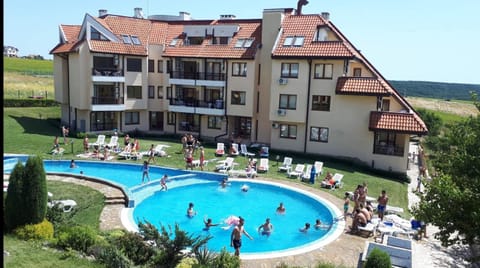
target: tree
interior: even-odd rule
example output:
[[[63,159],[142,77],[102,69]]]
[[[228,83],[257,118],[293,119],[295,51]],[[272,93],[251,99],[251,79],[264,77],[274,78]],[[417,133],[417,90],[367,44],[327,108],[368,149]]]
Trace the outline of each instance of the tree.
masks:
[[[429,131],[429,136],[436,136],[440,134],[440,131],[443,125],[443,121],[442,120],[439,116],[434,113],[422,108],[423,109],[417,109],[418,114],[425,123]]]
[[[48,197],[47,195],[46,176],[43,161],[39,156],[32,156],[27,159],[23,176],[23,199],[25,203],[24,213],[27,218],[27,223],[34,224],[42,222],[46,216],[47,208],[47,201]]]
[[[439,175],[426,185],[426,192],[417,206],[413,209],[413,213],[417,219],[425,221],[437,226],[440,230],[436,237],[441,240],[443,246],[459,243],[474,245],[479,244],[480,240],[480,117],[470,117],[462,122],[454,124],[446,131],[444,135],[437,138],[434,145],[429,147],[432,156],[431,160]]]
[[[391,260],[389,255],[387,252],[383,251],[378,248],[374,248],[370,253],[363,267],[366,268],[387,268],[392,267]]]
[[[9,182],[5,204],[5,218],[6,230],[10,231],[21,225],[25,225],[27,222],[25,215],[23,212],[25,206],[22,198],[23,194],[22,192],[23,186],[23,179],[24,167],[22,163],[18,162],[15,166],[10,175]]]

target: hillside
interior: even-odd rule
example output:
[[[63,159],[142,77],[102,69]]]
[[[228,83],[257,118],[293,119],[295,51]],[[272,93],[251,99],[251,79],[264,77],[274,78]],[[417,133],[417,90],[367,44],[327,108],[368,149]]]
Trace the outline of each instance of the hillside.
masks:
[[[390,83],[396,88],[398,92],[404,96],[411,97],[419,97],[439,99],[471,100],[470,95],[470,91],[473,91],[480,95],[480,84],[472,84],[450,83],[437,82],[417,81],[403,81],[391,80]]]

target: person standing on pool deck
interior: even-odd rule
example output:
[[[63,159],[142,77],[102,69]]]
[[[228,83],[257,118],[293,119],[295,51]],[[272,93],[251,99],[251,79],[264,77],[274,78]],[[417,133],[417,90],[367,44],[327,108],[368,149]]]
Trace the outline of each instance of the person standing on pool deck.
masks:
[[[239,223],[233,230],[231,234],[231,246],[234,247],[235,251],[235,256],[239,256],[242,243],[241,242],[241,238],[242,234],[245,234],[250,240],[254,239],[245,231],[244,226],[244,220],[240,215],[239,217]]]
[[[146,176],[147,178],[149,183],[150,180],[149,175],[149,166],[148,161],[144,161],[143,167],[142,168],[143,172],[142,177],[142,184],[144,183],[145,179]]]
[[[381,221],[383,221],[384,213],[385,212],[388,201],[388,197],[385,190],[382,190],[381,194],[378,198],[377,200],[378,204],[377,208],[378,216],[379,217]]]

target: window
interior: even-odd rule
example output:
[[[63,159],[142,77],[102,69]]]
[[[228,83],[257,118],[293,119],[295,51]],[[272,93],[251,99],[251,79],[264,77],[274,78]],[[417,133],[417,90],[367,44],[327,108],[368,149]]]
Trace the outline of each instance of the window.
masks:
[[[382,111],[389,111],[390,109],[389,110],[390,104],[390,100],[388,99],[383,99],[382,102]]]
[[[232,76],[246,76],[247,74],[247,63],[239,62],[233,62],[232,65]]]
[[[132,44],[132,41],[129,35],[121,35],[122,39],[124,44]]]
[[[230,38],[228,37],[213,37],[211,41],[213,43],[211,44],[216,44],[227,45],[229,42]]]
[[[321,26],[317,26],[317,30],[316,35],[314,39],[314,41],[319,41],[319,42],[323,41],[327,41],[328,39],[328,33],[326,29]]]
[[[234,46],[236,48],[249,48],[252,44],[254,40],[253,38],[239,38],[236,42]]]
[[[90,116],[90,130],[93,131],[111,130],[118,127],[117,120],[116,122],[117,115],[116,117],[116,112],[106,112],[100,111],[102,112],[92,112]]]
[[[155,97],[155,91],[154,93],[155,88],[154,86],[150,86],[149,84],[148,89],[148,98],[150,99],[154,99]]]
[[[311,127],[310,130],[310,141],[323,142],[328,142],[329,130],[328,128],[320,127]]]
[[[141,43],[138,37],[139,36],[133,36],[132,34],[131,39],[133,43],[133,44],[138,45],[142,44]]]
[[[360,68],[354,68],[353,72],[353,76],[356,77],[361,77],[362,69]]]
[[[125,125],[129,125],[138,124],[140,123],[139,118],[139,112],[125,112]]]
[[[142,61],[141,59],[131,58],[127,58],[127,71],[132,72],[142,72]]]
[[[332,79],[333,75],[333,64],[315,64],[315,69],[314,78],[317,79]]]
[[[297,126],[295,125],[291,125],[281,124],[280,127],[280,138],[283,138],[296,139],[297,133]]]
[[[312,110],[317,111],[330,111],[330,101],[331,97],[330,96],[314,95],[313,94],[312,103]]]
[[[163,112],[149,112],[150,126],[150,130],[164,131],[163,130]]]
[[[296,104],[297,96],[295,95],[280,94],[279,108],[282,109],[288,109],[295,110],[296,108]]]
[[[172,40],[169,45],[170,46],[176,46],[176,45],[178,41],[178,40],[179,39],[176,38],[172,39]]]
[[[169,87],[166,87],[167,95],[167,99],[169,99],[173,98],[173,91],[171,86],[167,86]]]
[[[175,113],[172,112],[168,112],[167,115],[167,124],[170,125],[175,125]]]
[[[231,96],[231,104],[241,105],[245,105],[246,97],[246,92],[244,91],[232,91]]]
[[[130,99],[142,99],[142,90],[141,86],[127,86],[127,98]]]
[[[281,68],[281,77],[284,78],[297,78],[298,76],[299,67],[298,63],[282,63]]]
[[[154,71],[154,67],[155,63],[154,65],[154,60],[148,60],[148,72],[153,73]]]
[[[167,73],[171,73],[172,71],[172,62],[169,60],[167,60],[167,67],[166,65],[167,69]]]
[[[303,46],[304,42],[304,36],[289,36],[285,38],[283,45],[284,47],[295,46],[299,47]]]
[[[222,117],[218,116],[208,116],[208,128],[211,129],[221,129],[221,127]]]
[[[157,98],[159,99],[163,99],[163,86],[158,86],[157,91]]]
[[[107,40],[99,31],[92,27],[89,29],[91,29],[90,34],[90,39],[93,40]]]
[[[188,37],[185,41],[184,45],[201,45],[203,42],[204,38],[202,37]]]
[[[163,73],[163,60],[158,60],[157,69],[158,73]]]
[[[403,156],[404,154],[404,150],[403,146],[399,145],[398,146],[396,142],[397,138],[397,134],[396,133],[388,132],[375,132],[374,149],[374,154],[394,155],[399,156]]]

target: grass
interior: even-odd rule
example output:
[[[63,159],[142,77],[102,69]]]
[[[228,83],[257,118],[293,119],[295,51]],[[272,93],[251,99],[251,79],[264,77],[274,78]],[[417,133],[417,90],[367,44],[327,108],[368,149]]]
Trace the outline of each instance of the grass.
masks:
[[[103,266],[84,259],[73,256],[65,258],[68,254],[57,251],[51,248],[45,247],[38,242],[26,241],[21,240],[12,235],[8,234],[3,237],[4,249],[10,253],[9,257],[4,256],[4,267],[103,267]],[[77,206],[73,211],[68,214],[70,221],[79,224],[88,225],[98,229],[100,215],[103,208],[104,200],[103,194],[89,187],[78,185],[73,185],[69,183],[56,181],[47,181],[47,190],[53,194],[54,199],[72,199],[77,202]]]
[[[18,72],[27,74],[46,75],[53,75],[53,61],[49,60],[43,60],[27,59],[21,58],[5,57],[3,62],[4,66],[4,72]]]

